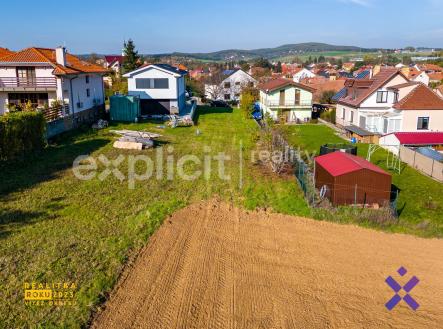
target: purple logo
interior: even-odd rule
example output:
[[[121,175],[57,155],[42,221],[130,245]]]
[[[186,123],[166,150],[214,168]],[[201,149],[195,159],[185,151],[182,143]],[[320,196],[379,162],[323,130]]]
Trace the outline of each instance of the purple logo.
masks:
[[[414,311],[418,309],[419,305],[413,298],[409,293],[419,282],[419,279],[414,275],[403,287],[394,279],[390,276],[388,276],[385,281],[388,285],[395,293],[395,294],[385,305],[388,310],[392,310],[402,299],[408,304],[410,308],[414,310]],[[404,267],[400,267],[397,272],[403,277],[407,272],[407,271]],[[406,296],[402,297],[398,294],[400,290],[406,291]]]

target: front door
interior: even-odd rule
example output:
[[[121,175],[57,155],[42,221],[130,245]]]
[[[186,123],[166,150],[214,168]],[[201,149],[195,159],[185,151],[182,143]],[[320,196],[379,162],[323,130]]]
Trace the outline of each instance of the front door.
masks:
[[[285,90],[280,90],[279,100],[279,104],[280,106],[284,106],[285,104]]]

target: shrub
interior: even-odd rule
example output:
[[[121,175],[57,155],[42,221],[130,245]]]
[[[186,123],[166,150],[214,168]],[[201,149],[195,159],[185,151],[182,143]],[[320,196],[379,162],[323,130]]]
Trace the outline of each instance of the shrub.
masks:
[[[321,119],[325,120],[334,124],[336,123],[336,110],[335,108],[329,111],[326,111],[321,113],[320,116]]]
[[[46,122],[42,113],[36,112],[16,112],[6,114],[0,117],[0,160],[9,160],[19,156],[23,156],[25,153],[39,150],[43,148],[45,144],[45,136]]]

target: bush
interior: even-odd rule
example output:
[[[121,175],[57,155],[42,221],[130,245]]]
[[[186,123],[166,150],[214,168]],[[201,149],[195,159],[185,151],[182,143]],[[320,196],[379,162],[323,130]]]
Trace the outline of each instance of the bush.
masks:
[[[326,121],[330,122],[334,124],[336,123],[336,108],[332,109],[333,110],[323,112],[320,114],[320,118]]]
[[[42,149],[45,144],[45,136],[46,122],[42,113],[36,112],[17,112],[13,113],[10,113],[0,116],[0,160],[9,160],[19,156],[23,156],[25,153]]]

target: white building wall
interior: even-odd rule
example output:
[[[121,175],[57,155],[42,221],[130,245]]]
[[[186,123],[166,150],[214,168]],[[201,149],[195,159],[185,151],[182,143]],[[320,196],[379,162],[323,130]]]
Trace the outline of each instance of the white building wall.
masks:
[[[138,96],[142,99],[172,99],[170,100],[178,99],[178,85],[176,81],[177,78],[172,74],[165,72],[155,68],[148,68],[144,71],[141,71],[132,77],[128,78],[128,94],[132,96]],[[136,89],[136,78],[167,78],[169,81],[169,89]]]
[[[237,70],[236,72],[232,74],[221,83],[223,89],[222,94],[222,98],[229,93],[230,97],[230,100],[239,100],[241,92],[243,88],[248,86],[248,84],[252,82],[255,87],[257,83],[255,79],[245,72],[241,70]],[[224,88],[226,82],[230,84],[230,88]]]
[[[74,113],[89,109],[93,107],[104,103],[103,84],[103,80],[102,76],[95,74],[82,74],[72,79],[72,89],[73,103]],[[86,76],[89,76],[89,83],[86,82]],[[87,89],[89,89],[89,98],[87,95]],[[69,83],[69,80],[66,82]],[[71,109],[72,112],[72,106]]]

